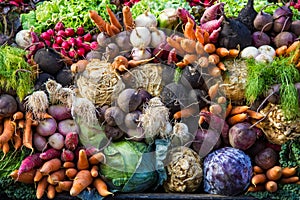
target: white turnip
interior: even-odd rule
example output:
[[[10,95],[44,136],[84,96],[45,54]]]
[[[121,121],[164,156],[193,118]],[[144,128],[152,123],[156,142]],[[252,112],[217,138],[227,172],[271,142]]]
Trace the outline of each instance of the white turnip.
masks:
[[[45,119],[39,122],[38,126],[36,128],[37,133],[38,133],[42,136],[49,136],[55,133],[55,132],[57,128],[57,123],[55,119],[51,118],[47,119]]]
[[[32,40],[31,41],[31,37],[30,30],[20,30],[16,35],[15,40],[18,46],[22,48],[23,49],[24,49],[30,45]]]
[[[268,45],[263,45],[259,47],[258,50],[259,53],[262,54],[268,55],[272,57],[272,58],[275,57],[276,53],[274,48],[272,46]]]
[[[130,35],[130,41],[133,47],[140,48],[140,49],[144,49],[148,47],[150,45],[151,41],[151,34],[148,28],[144,27],[135,27],[137,28],[133,29]]]
[[[48,109],[48,113],[55,119],[59,121],[67,119],[72,118],[71,111],[71,109],[63,105],[51,105]]]
[[[160,44],[165,42],[166,40],[166,34],[161,30],[159,30],[155,28],[156,29],[152,30],[151,35],[151,43],[150,43],[152,47],[157,48]]]
[[[255,58],[259,53],[258,49],[257,48],[253,46],[250,46],[245,48],[241,51],[240,56],[240,57],[245,59],[248,58]]]
[[[79,128],[78,126],[73,119],[67,119],[60,121],[58,124],[58,132],[62,134],[62,135],[66,135],[70,132],[74,132],[79,133]]]
[[[138,27],[156,27],[158,22],[157,21],[157,20],[155,16],[156,15],[154,15],[148,11],[145,12],[145,13],[138,15],[135,19],[135,26]]]
[[[55,133],[49,137],[48,140],[49,143],[51,147],[55,148],[53,149],[61,150],[64,146],[64,136],[61,134],[59,133]]]

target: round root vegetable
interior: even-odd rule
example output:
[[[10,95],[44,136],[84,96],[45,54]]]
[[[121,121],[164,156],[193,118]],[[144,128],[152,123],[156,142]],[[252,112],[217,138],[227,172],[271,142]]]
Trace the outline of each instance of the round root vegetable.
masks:
[[[265,174],[258,174],[254,175],[251,179],[251,183],[255,186],[257,186],[259,184],[264,184],[267,180],[267,178]]]
[[[274,181],[269,181],[265,184],[265,188],[267,191],[272,193],[277,191],[278,190],[278,186],[276,182]]]
[[[137,90],[130,88],[128,88],[124,90],[119,94],[117,101],[118,105],[121,109],[123,111],[126,113],[131,112],[135,110],[139,107],[142,102],[142,99]]]
[[[93,182],[93,178],[89,170],[80,170],[76,175],[76,176],[73,181],[73,184],[70,190],[70,195],[72,196],[76,196],[81,192]]]
[[[59,121],[67,119],[72,118],[71,111],[71,109],[63,105],[51,105],[48,109],[48,113],[55,119]]]
[[[232,147],[237,148],[243,150],[245,150],[249,148],[255,143],[256,139],[256,132],[252,129],[250,128],[252,124],[245,122],[242,123],[238,123],[233,126],[229,129],[229,143],[230,143]]]
[[[139,121],[138,121],[140,114],[141,116],[141,111],[137,110],[126,114],[124,121],[127,128],[132,129],[133,129],[137,128]]]
[[[276,35],[276,37],[274,39],[274,43],[277,48],[281,47],[281,46],[285,45],[289,46],[290,45],[293,43],[295,38],[294,37],[292,33],[285,31],[283,32],[282,32]]]
[[[0,116],[3,117],[9,117],[13,115],[17,110],[18,108],[16,99],[12,96],[8,94],[1,94],[0,99]]]
[[[104,117],[105,117],[105,121],[106,121],[108,125],[113,126],[121,125],[124,121],[125,115],[123,111],[121,109],[125,107],[121,106],[123,107],[120,109],[119,107],[115,106],[111,106],[113,107],[110,107],[106,109]]]
[[[61,160],[65,162],[69,161],[73,161],[75,157],[74,153],[73,152],[73,151],[67,149],[63,149],[61,155]]]
[[[55,148],[53,149],[61,150],[64,146],[64,136],[61,134],[59,133],[55,133],[49,137],[48,140],[49,143],[51,147]]]
[[[277,154],[272,148],[268,147],[261,151],[256,155],[254,160],[256,164],[257,165],[263,169],[266,170],[272,168],[276,163],[278,159],[278,155]]]
[[[124,130],[117,126],[114,126],[106,125],[104,130],[105,134],[108,139],[117,140],[121,138],[125,133],[123,130]]]
[[[64,144],[67,149],[71,151],[73,151],[77,148],[79,141],[79,137],[77,132],[70,132],[66,134],[65,140],[65,144]]]
[[[282,168],[279,166],[275,166],[267,170],[266,175],[269,180],[276,181],[280,179],[282,175]]]
[[[65,136],[69,133],[72,132],[79,133],[79,128],[73,119],[67,119],[60,121],[57,126],[58,132]]]
[[[55,133],[55,132],[57,128],[57,123],[55,119],[51,118],[47,119],[45,119],[39,122],[38,126],[36,128],[37,133],[38,133],[42,136],[49,136]]]
[[[34,133],[33,136],[33,144],[36,150],[40,151],[41,152],[46,149],[47,149],[48,144],[47,143],[47,139],[44,137],[38,134],[39,133]]]

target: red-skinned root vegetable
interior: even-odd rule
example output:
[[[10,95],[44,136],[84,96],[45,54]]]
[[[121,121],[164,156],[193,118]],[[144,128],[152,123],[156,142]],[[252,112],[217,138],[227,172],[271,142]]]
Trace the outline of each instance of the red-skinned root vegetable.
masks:
[[[195,24],[195,21],[193,17],[189,12],[189,11],[184,8],[179,7],[178,9],[177,7],[177,15],[179,18],[183,23],[184,24],[186,24],[188,22],[188,18],[192,19],[194,22]]]
[[[207,22],[203,24],[201,24],[201,28],[211,34],[214,30],[217,30],[221,25],[224,19],[224,16],[222,16],[218,19],[212,20]]]
[[[247,122],[243,122],[245,123],[238,123],[233,126],[229,129],[229,143],[230,143],[232,147],[243,150],[245,150],[251,147],[256,141],[256,133],[253,129],[249,128],[251,127],[251,124]]]
[[[36,128],[37,133],[38,133],[42,136],[49,136],[55,133],[55,132],[57,128],[57,123],[55,119],[51,118],[49,119],[45,119],[39,122],[38,126]]]
[[[39,157],[43,160],[51,160],[51,159],[60,157],[61,153],[61,151],[53,148],[51,148],[47,150],[39,155]]]
[[[43,160],[39,157],[40,155],[40,153],[36,153],[34,154],[33,154],[29,156],[28,156],[22,161],[18,171],[18,175],[23,174],[21,173],[27,172],[33,169],[34,168],[35,168],[39,167],[43,165]]]
[[[47,149],[48,145],[47,140],[46,138],[42,136],[37,133],[34,133],[33,136],[33,144],[36,150],[41,151],[41,152],[46,149]]]
[[[78,133],[74,132],[70,132],[66,135],[65,140],[65,147],[71,151],[74,151],[77,147],[79,142],[79,138]]]
[[[276,162],[277,164],[278,157],[277,153],[271,148],[268,147],[259,152],[255,157],[255,161],[256,165],[257,165],[263,169],[267,170],[274,166],[275,166]]]
[[[67,120],[63,120],[59,122],[58,123],[57,128],[59,133],[60,133],[65,136],[69,133],[72,132],[78,133],[79,132],[79,128],[78,126],[73,119],[65,119]]]
[[[224,5],[225,5],[224,2],[220,2],[218,3],[217,3],[207,8],[202,15],[200,20],[200,24],[203,24],[209,21],[217,19],[218,15],[222,13],[223,13]]]
[[[1,94],[0,99],[0,116],[3,117],[9,117],[11,116],[16,112],[18,108],[16,99],[12,96],[8,94]]]

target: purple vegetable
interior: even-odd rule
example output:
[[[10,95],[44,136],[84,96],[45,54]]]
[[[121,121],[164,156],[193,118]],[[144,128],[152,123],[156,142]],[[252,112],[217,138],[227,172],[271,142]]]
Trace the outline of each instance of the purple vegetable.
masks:
[[[51,118],[47,119],[45,119],[39,122],[38,126],[36,127],[36,131],[42,136],[49,136],[55,133],[55,132],[57,128],[57,123],[55,119]]]
[[[47,149],[48,144],[47,143],[47,139],[39,134],[38,133],[34,133],[33,136],[33,144],[36,150],[41,151],[41,152],[46,149]]]
[[[78,133],[79,132],[79,128],[73,119],[65,119],[67,120],[63,120],[58,123],[58,132],[62,134],[62,135],[66,135],[70,132],[74,132]]]
[[[261,31],[257,31],[253,33],[252,36],[252,45],[258,48],[259,47],[265,45],[270,45],[271,41],[270,37],[265,33]]]
[[[79,141],[79,137],[77,132],[68,132],[70,133],[66,134],[65,141],[65,147],[70,150],[73,151],[77,148]]]
[[[224,16],[222,16],[218,19],[212,20],[207,22],[203,24],[201,24],[201,28],[206,31],[210,33],[212,33],[212,32],[220,27],[224,19]]]
[[[255,18],[253,22],[255,29],[264,31],[268,31],[271,30],[273,23],[273,16],[271,14],[263,12],[264,11],[260,11]]]
[[[75,157],[75,156],[74,152],[67,149],[63,149],[61,155],[61,160],[65,162],[69,161],[73,161]]]
[[[184,24],[186,24],[188,20],[188,18],[191,18],[194,22],[195,25],[196,23],[193,16],[189,13],[189,11],[184,8],[179,7],[178,9],[177,7],[177,15],[183,23]]]
[[[285,45],[289,46],[290,45],[294,42],[295,39],[293,34],[289,32],[285,31],[283,32],[282,32],[276,35],[276,37],[274,39],[274,43],[277,49],[278,48],[282,46]]]
[[[238,123],[233,126],[229,129],[229,141],[232,147],[243,150],[245,150],[249,148],[255,143],[257,135],[255,131],[249,127],[251,127],[251,124],[247,122],[242,122],[244,123]]]
[[[22,161],[18,171],[18,175],[23,174],[21,173],[27,172],[33,169],[33,168],[37,168],[41,166],[42,166],[43,162],[43,161],[40,157],[40,153],[36,153],[34,154],[33,154],[29,156],[28,156]]]
[[[51,105],[48,110],[48,113],[55,119],[59,121],[67,119],[72,118],[71,111],[71,109],[66,107],[67,106],[61,105]]]
[[[219,15],[224,12],[224,7],[225,3],[221,2],[217,3],[207,8],[206,9],[202,15],[200,20],[200,24],[203,24],[209,21],[217,19],[218,15]]]
[[[211,34],[209,35],[209,39],[211,43],[217,43],[220,31],[221,31],[221,27],[220,27],[217,29],[213,30]]]
[[[273,26],[273,30],[274,32],[278,32],[285,31],[289,29],[292,21],[293,13],[291,9],[290,9],[288,5],[284,5],[276,9],[273,14],[274,23]]]
[[[47,150],[39,155],[39,158],[43,160],[51,160],[51,159],[60,157],[61,153],[61,151],[53,148],[51,148]]]
[[[296,20],[291,23],[291,27],[290,28],[293,33],[298,37],[300,36],[300,20]]]
[[[250,157],[240,150],[235,148],[229,147],[225,147],[214,151],[205,158],[203,163],[204,167],[204,191],[210,194],[214,194],[223,195],[233,196],[241,193],[248,188],[252,174],[252,167]]]
[[[263,169],[265,169],[266,170],[271,168],[276,165],[276,164],[278,160],[278,154],[272,148],[268,147],[261,151],[256,155],[254,160],[256,165],[257,165]]]

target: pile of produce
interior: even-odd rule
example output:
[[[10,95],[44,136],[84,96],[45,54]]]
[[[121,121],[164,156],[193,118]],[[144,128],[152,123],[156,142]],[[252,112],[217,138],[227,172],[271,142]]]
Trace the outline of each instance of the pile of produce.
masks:
[[[0,50],[0,195],[13,199],[54,199],[59,196],[83,199],[100,199],[121,193],[162,192],[171,194],[185,193],[233,196],[251,196],[261,199],[299,199],[300,193],[300,2],[276,2],[245,0],[238,2],[230,0],[219,1],[193,0],[179,1],[153,0],[82,1],[50,0],[46,1],[1,1]]]

